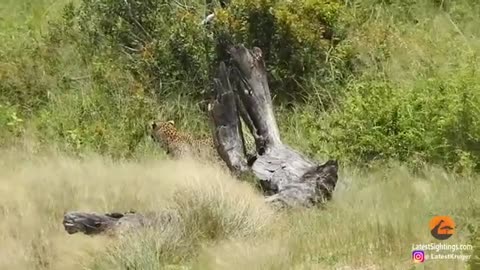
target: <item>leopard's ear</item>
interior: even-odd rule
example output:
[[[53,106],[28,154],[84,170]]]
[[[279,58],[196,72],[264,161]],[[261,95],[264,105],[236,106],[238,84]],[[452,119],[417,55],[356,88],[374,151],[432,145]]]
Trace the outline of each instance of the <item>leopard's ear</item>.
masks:
[[[154,120],[151,124],[152,129],[155,129],[157,126],[157,124]]]
[[[173,120],[170,120],[166,122],[170,124],[173,125],[175,124]]]

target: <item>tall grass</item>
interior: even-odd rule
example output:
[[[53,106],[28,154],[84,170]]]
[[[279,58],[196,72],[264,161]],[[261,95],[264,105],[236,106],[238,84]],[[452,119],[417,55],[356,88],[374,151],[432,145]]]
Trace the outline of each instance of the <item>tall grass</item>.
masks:
[[[172,161],[118,162],[93,155],[80,160],[59,155],[53,152],[33,157],[30,152],[2,151],[0,185],[1,189],[1,249],[6,252],[0,263],[0,269],[9,269],[11,263],[18,269],[34,269],[39,266],[48,269],[65,269],[69,263],[82,263],[87,265],[94,256],[79,256],[84,252],[95,255],[91,245],[102,243],[98,248],[105,246],[111,242],[107,239],[87,241],[81,236],[69,236],[63,231],[61,223],[64,212],[70,210],[105,212],[114,210],[123,211],[134,210],[142,213],[172,208],[179,211],[183,223],[175,225],[171,231],[153,232],[154,238],[145,236],[139,240],[132,239],[118,245],[127,245],[126,249],[113,249],[114,262],[127,267],[129,257],[148,256],[142,252],[136,254],[134,250],[140,242],[134,241],[147,241],[138,248],[146,249],[155,248],[155,241],[167,241],[157,246],[164,251],[170,247],[184,250],[187,254],[172,254],[179,257],[194,257],[196,247],[201,243],[222,239],[252,236],[261,231],[272,221],[273,213],[264,203],[260,195],[255,193],[251,187],[234,179],[220,169],[212,168],[186,160],[176,162]],[[158,264],[168,259],[168,254],[161,258],[156,258]],[[154,247],[148,246],[148,241],[153,241]],[[69,269],[78,269],[76,265]],[[105,257],[98,256],[103,261]]]
[[[81,159],[68,157],[55,151],[34,155],[27,150],[2,150],[0,164],[0,233],[0,269],[111,269],[157,269],[170,264],[198,269],[319,269],[366,269],[406,269],[411,267],[411,245],[436,242],[429,233],[428,222],[433,215],[449,215],[457,222],[457,231],[447,243],[468,244],[472,229],[478,224],[478,210],[480,206],[478,176],[459,178],[431,166],[424,169],[425,177],[412,176],[406,169],[397,165],[368,174],[346,168],[342,169],[341,182],[334,195],[334,200],[324,211],[310,210],[276,213],[263,203],[261,196],[250,186],[232,178],[220,168],[212,167],[189,160],[171,161],[161,160],[137,161],[117,161],[93,155]],[[94,211],[99,212],[135,210],[139,212],[158,211],[162,209],[177,209],[182,220],[173,226],[153,231],[139,231],[121,238],[91,237],[80,235],[68,235],[61,226],[63,212],[70,210]],[[436,269],[465,269],[465,261],[430,261],[425,264]]]

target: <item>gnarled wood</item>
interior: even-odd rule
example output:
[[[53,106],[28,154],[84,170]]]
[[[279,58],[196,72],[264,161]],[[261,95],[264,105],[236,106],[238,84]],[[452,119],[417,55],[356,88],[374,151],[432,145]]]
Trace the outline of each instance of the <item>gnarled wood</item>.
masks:
[[[241,145],[243,141],[238,135],[239,128],[238,113],[248,125],[251,133],[255,139],[257,154],[255,159],[250,162],[250,168],[258,179],[266,194],[270,196],[266,201],[285,206],[313,206],[331,199],[338,177],[337,173],[338,167],[337,161],[331,159],[321,166],[315,161],[309,159],[282,142],[274,114],[270,90],[268,85],[265,64],[262,57],[262,51],[257,47],[250,51],[242,45],[233,46],[228,49],[231,56],[233,65],[229,67],[231,76],[226,72],[224,64],[220,64],[220,70],[217,81],[222,81],[222,84],[216,84],[216,93],[217,97],[211,108],[216,113],[212,115],[213,121],[228,123],[221,126],[215,125],[214,129],[222,128],[223,133],[215,132],[216,140],[219,144],[217,148],[225,162],[232,168],[245,168],[244,159],[239,158],[241,147],[236,148],[231,146]],[[227,100],[218,98],[224,93],[230,93],[233,91],[237,97],[236,110],[232,104],[233,97]],[[232,84],[236,87],[231,89]]]
[[[219,68],[218,77],[214,79],[214,85],[216,96],[212,104],[209,105],[209,113],[212,121],[214,141],[219,155],[225,162],[232,172],[241,173],[248,170],[247,164],[245,147],[243,141],[241,126],[238,116],[237,108],[235,98],[236,98],[228,79],[227,70],[225,65],[222,62]]]

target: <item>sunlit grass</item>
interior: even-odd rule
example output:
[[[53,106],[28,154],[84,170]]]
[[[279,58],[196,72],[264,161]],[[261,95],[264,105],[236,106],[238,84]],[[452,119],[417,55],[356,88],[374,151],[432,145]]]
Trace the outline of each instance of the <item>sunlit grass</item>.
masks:
[[[435,215],[449,215],[457,222],[457,232],[447,243],[469,244],[469,226],[476,225],[475,214],[480,205],[478,177],[459,178],[428,166],[424,172],[426,177],[416,177],[398,165],[367,174],[343,169],[333,201],[323,210],[301,210],[274,214],[253,188],[232,178],[221,169],[187,160],[175,161],[157,160],[137,162],[117,162],[98,156],[89,156],[82,160],[69,158],[59,154],[42,154],[34,157],[25,151],[2,151],[0,166],[0,204],[2,208],[0,220],[0,248],[3,252],[0,258],[0,269],[32,269],[39,266],[45,269],[79,269],[81,264],[89,269],[126,269],[131,266],[140,269],[155,269],[161,265],[172,264],[187,266],[197,269],[334,269],[341,267],[345,269],[406,269],[412,265],[410,256],[412,245],[436,242],[429,233],[428,222]],[[95,211],[99,212],[135,210],[139,212],[159,211],[166,208],[176,208],[182,216],[181,223],[163,230],[142,232],[119,239],[66,234],[61,225],[63,213],[69,210]],[[425,263],[436,269],[464,269],[465,263],[458,261],[432,261]]]

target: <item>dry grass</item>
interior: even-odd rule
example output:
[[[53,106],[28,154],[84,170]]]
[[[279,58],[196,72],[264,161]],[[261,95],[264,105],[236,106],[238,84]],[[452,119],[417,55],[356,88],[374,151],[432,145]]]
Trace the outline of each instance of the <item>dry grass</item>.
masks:
[[[478,179],[472,178],[456,178],[439,169],[426,168],[424,172],[427,176],[422,178],[413,176],[400,166],[395,166],[390,169],[384,169],[365,175],[352,171],[343,174],[340,185],[336,192],[334,200],[325,211],[311,210],[288,214],[288,222],[278,225],[276,237],[249,242],[232,242],[214,247],[204,252],[201,257],[199,269],[408,269],[414,267],[411,261],[412,244],[419,244],[436,242],[429,233],[428,224],[430,218],[435,215],[450,215],[457,221],[458,233],[445,243],[469,244],[467,225],[478,224],[478,212],[475,218],[476,209],[480,206]],[[432,269],[466,269],[465,261],[430,261],[425,263]]]
[[[51,153],[33,157],[31,153],[5,150],[1,152],[0,175],[0,269],[79,269],[87,266],[95,260],[95,253],[107,251],[105,247],[111,244],[111,240],[90,238],[79,235],[68,236],[63,230],[61,223],[64,212],[70,210],[97,211],[101,212],[114,210],[125,211],[132,209],[141,212],[156,210],[166,207],[175,207],[180,210],[188,229],[188,235],[177,241],[197,242],[201,239],[209,240],[219,237],[252,235],[266,226],[273,216],[273,212],[263,204],[263,200],[248,185],[238,182],[220,169],[186,160],[180,161],[118,162],[92,155],[79,160]],[[137,243],[132,245],[130,251],[138,247]],[[197,220],[210,222],[207,226]],[[166,241],[174,241],[174,236],[169,235],[171,239]],[[131,244],[127,241],[122,244]]]
[[[399,166],[365,174],[355,171],[343,172],[334,200],[326,210],[311,210],[273,215],[272,210],[264,205],[261,197],[249,186],[233,179],[221,169],[189,160],[167,161],[116,162],[99,156],[88,156],[81,160],[67,157],[52,152],[40,155],[30,151],[12,149],[0,152],[0,269],[160,269],[168,265],[181,265],[190,269],[406,269],[412,266],[410,255],[412,245],[434,242],[428,231],[428,220],[436,214],[453,216],[458,226],[457,232],[447,243],[469,244],[467,225],[479,224],[475,212],[480,207],[478,177],[456,178],[438,169],[427,168],[423,178],[413,176]],[[61,224],[63,212],[69,210],[100,211],[126,211],[132,209],[139,211],[150,211],[163,207],[174,207],[180,210],[184,222],[178,226],[159,231],[143,231],[122,239],[92,238],[81,235],[66,235]],[[465,263],[457,261],[432,262],[427,263],[436,269],[465,269]]]

